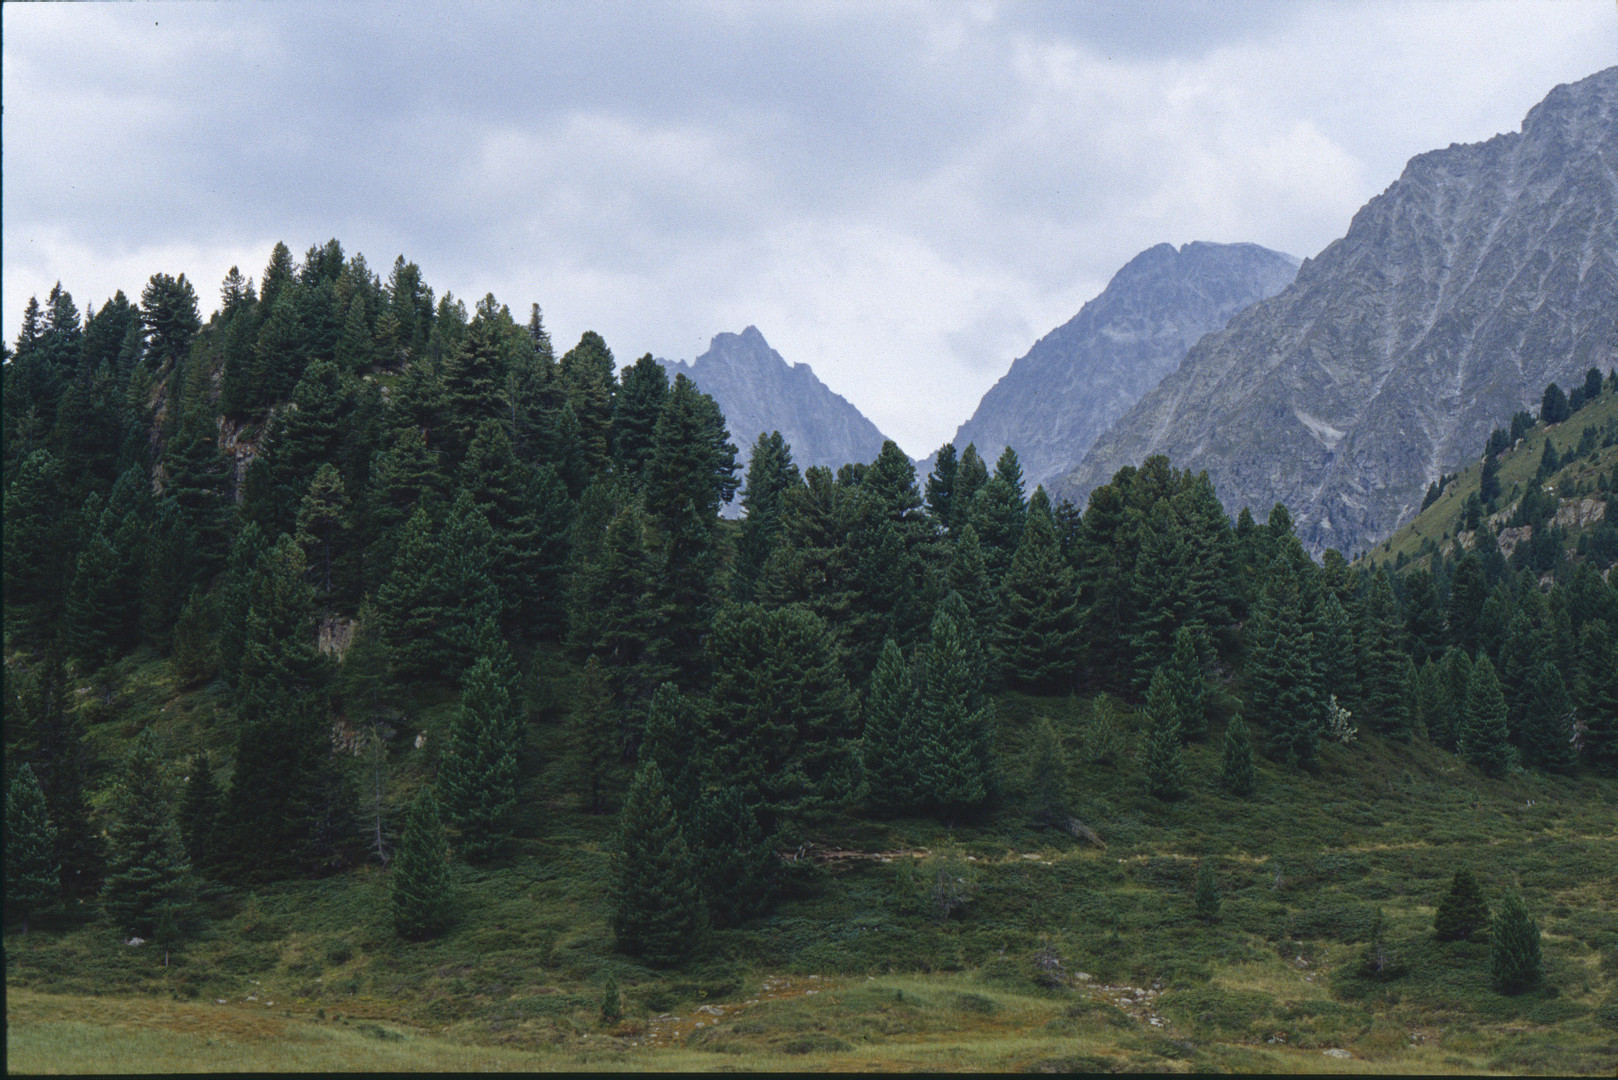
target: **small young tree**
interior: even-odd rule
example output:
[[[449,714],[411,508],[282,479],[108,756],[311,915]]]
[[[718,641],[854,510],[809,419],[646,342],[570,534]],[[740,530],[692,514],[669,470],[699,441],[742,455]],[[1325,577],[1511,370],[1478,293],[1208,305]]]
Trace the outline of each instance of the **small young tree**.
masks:
[[[1361,958],[1360,969],[1362,976],[1377,981],[1384,981],[1396,978],[1405,973],[1407,967],[1397,959],[1386,942],[1386,926],[1382,909],[1377,908],[1369,941]]]
[[[1170,681],[1170,687],[1184,738],[1200,742],[1207,734],[1207,703],[1209,691],[1202,663],[1202,649],[1198,632],[1191,627],[1182,626],[1175,632],[1172,658],[1166,668]]]
[[[43,911],[56,903],[60,885],[60,872],[56,852],[56,830],[49,817],[45,796],[30,766],[25,763],[18,770],[7,790],[5,809],[5,905],[8,915],[20,918],[23,935],[27,934],[30,916]]]
[[[1148,790],[1154,797],[1167,801],[1178,799],[1184,794],[1180,727],[1164,670],[1160,667],[1152,678],[1145,711],[1147,727],[1142,748],[1143,764]]]
[[[1498,990],[1506,994],[1515,994],[1537,986],[1543,977],[1543,964],[1539,928],[1520,897],[1514,893],[1508,893],[1494,916],[1491,934],[1491,976]]]
[[[391,865],[390,904],[396,933],[407,939],[423,939],[435,936],[447,927],[451,919],[452,898],[446,839],[437,801],[429,787],[424,786],[418,792],[411,806],[400,845]]]
[[[1221,783],[1230,793],[1244,798],[1251,795],[1256,785],[1256,775],[1253,764],[1251,738],[1246,724],[1239,715],[1233,717],[1227,726],[1224,738]]]
[[[1206,859],[1198,863],[1194,896],[1194,904],[1196,916],[1205,923],[1213,923],[1219,919],[1221,899],[1212,865]]]
[[[1103,692],[1092,701],[1090,715],[1084,738],[1084,744],[1087,758],[1093,764],[1112,765],[1123,754],[1124,740],[1118,721],[1115,708],[1110,697]]]
[[[1067,763],[1061,740],[1051,720],[1042,716],[1036,727],[1034,740],[1028,757],[1027,772],[1031,808],[1039,821],[1053,825],[1063,823],[1069,814],[1069,785]]]
[[[1490,913],[1479,883],[1468,867],[1462,866],[1455,871],[1448,891],[1439,903],[1434,922],[1435,934],[1439,941],[1467,940],[1487,930],[1490,922]]]
[[[602,1023],[606,1025],[616,1024],[622,1017],[622,1002],[619,987],[615,975],[609,973],[603,992],[600,1008],[600,1018]]]

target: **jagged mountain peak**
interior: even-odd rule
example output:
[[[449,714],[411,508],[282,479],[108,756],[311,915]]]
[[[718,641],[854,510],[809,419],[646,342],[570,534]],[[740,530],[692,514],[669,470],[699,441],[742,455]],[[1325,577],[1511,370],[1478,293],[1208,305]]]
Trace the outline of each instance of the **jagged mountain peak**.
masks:
[[[958,431],[953,442],[959,451],[970,442],[991,463],[1008,444],[1016,450],[1029,486],[1052,480],[1077,463],[1096,437],[1179,362],[1189,347],[1206,332],[1221,327],[1235,313],[1284,287],[1293,277],[1299,260],[1252,244],[1221,244],[1195,240],[1179,247],[1163,242],[1138,253],[1117,271],[1103,292],[1084,305],[1072,319],[1041,337],[986,394],[974,414]]]
[[[725,417],[730,435],[744,461],[759,435],[779,430],[791,447],[794,461],[801,469],[815,464],[836,468],[849,462],[869,462],[879,453],[886,437],[851,403],[827,387],[806,363],[788,363],[767,341],[758,327],[749,324],[740,333],[722,332],[712,338],[708,350],[689,363],[658,359],[671,374],[683,373],[703,391],[714,397]]]
[[[1529,112],[1520,132],[1421,154],[1409,162],[1398,180],[1356,212],[1345,235],[1302,264],[1291,287],[1247,310],[1194,347],[1177,370],[1136,404],[1056,487],[1077,501],[1123,466],[1166,453],[1177,467],[1208,470],[1228,510],[1250,507],[1260,517],[1278,500],[1292,508],[1300,536],[1312,550],[1358,551],[1387,535],[1418,506],[1427,482],[1475,457],[1497,418],[1534,405],[1546,382],[1579,379],[1591,365],[1606,370],[1618,357],[1618,67],[1555,90]]]

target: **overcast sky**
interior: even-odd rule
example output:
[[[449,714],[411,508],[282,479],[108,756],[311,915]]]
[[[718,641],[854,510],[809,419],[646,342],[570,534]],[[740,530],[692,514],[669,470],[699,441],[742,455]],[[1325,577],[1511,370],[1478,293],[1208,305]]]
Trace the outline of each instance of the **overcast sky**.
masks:
[[[121,288],[134,299],[152,272],[187,273],[210,312],[229,266],[257,277],[277,239],[298,253],[333,236],[384,275],[398,253],[419,263],[435,291],[474,300],[491,291],[520,317],[537,300],[560,349],[595,328],[624,363],[646,353],[692,360],[713,334],[754,324],[789,362],[805,362],[915,457],[946,441],[1015,356],[1078,311],[1134,253],[1159,242],[1249,241],[1308,257],[1343,234],[1355,209],[1393,182],[1414,153],[1511,131],[1550,89],[1618,61],[1618,11],[1612,1],[1115,3],[625,2],[575,4],[5,4],[3,10],[3,336],[14,339],[27,298],[61,280],[83,310]]]

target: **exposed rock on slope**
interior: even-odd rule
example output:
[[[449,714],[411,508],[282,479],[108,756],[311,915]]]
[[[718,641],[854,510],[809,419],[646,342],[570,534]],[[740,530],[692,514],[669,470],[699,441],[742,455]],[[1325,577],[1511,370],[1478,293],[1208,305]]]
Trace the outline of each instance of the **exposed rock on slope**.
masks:
[[[691,362],[660,360],[672,377],[681,372],[716,400],[725,416],[730,434],[744,463],[759,434],[779,430],[791,447],[794,461],[801,469],[820,464],[834,469],[846,463],[872,461],[880,451],[886,437],[848,401],[825,386],[807,364],[788,364],[770,347],[758,329],[749,325],[741,334],[721,333],[713,338],[708,350]]]
[[[1193,347],[1178,370],[1141,399],[1057,486],[1077,501],[1123,466],[1166,453],[1176,466],[1208,470],[1230,512],[1247,505],[1260,517],[1278,500],[1287,503],[1309,548],[1359,551],[1385,536],[1418,507],[1427,483],[1475,456],[1499,418],[1536,405],[1547,382],[1572,383],[1593,365],[1606,371],[1618,358],[1618,67],[1557,88],[1528,114],[1521,131],[1412,158],[1399,180],[1357,212],[1346,235],[1300,268],[1295,282],[1280,294],[1249,309]]]
[[[1194,242],[1177,249],[1165,242],[1140,253],[1117,272],[1101,294],[1084,305],[1076,316],[1040,339],[985,395],[972,417],[959,428],[953,442],[959,452],[970,442],[990,464],[1008,444],[1016,450],[1029,488],[1060,476],[1077,464],[1097,437],[1182,361],[1188,349],[1207,332],[1223,327],[1236,313],[1284,288],[1296,274],[1298,259],[1254,245]]]

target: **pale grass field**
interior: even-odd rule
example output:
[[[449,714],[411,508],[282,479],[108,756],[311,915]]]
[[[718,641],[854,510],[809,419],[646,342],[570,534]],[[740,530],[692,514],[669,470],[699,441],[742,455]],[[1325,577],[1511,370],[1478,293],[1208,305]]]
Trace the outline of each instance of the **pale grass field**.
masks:
[[[989,1015],[946,1007],[929,1009],[926,1029],[881,1037],[834,1052],[779,1053],[762,1046],[636,1048],[605,1033],[584,1034],[553,1048],[520,1049],[462,1041],[457,1035],[352,1019],[346,1024],[284,1011],[150,998],[61,996],[14,988],[7,1002],[7,1069],[13,1073],[289,1072],[394,1071],[1017,1071],[1043,1067],[1097,1069],[1126,1065],[1143,1032],[1133,1027],[1056,1034],[1049,1030],[1063,1013],[1057,1001],[971,988],[995,1003]],[[1481,1068],[1481,1056],[1456,1057],[1462,1047],[1359,1046],[1350,1060],[1292,1047],[1202,1044],[1198,1067],[1245,1072],[1410,1073],[1478,1072]],[[847,1034],[862,1021],[860,1004],[896,992],[936,1002],[955,980],[945,978],[903,977],[829,987],[823,998],[764,1003],[747,1014],[757,1028],[773,1032],[803,1030],[806,1023]],[[1298,992],[1285,970],[1241,972],[1232,985]],[[1190,1070],[1193,1063],[1163,1061],[1166,1069]]]

